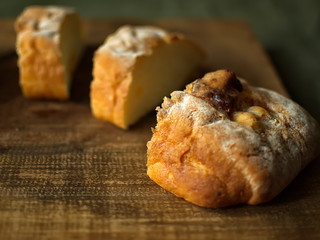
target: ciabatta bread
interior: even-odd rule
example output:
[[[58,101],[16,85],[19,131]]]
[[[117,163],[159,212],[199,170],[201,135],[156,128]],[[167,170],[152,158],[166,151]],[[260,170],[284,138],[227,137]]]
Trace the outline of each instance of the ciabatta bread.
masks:
[[[145,26],[124,26],[108,37],[104,43],[96,52],[94,58],[93,80],[91,86],[91,106],[94,116],[100,119],[108,121],[124,129],[131,125],[161,102],[162,98],[174,90],[183,87],[190,76],[200,64],[203,57],[202,51],[190,41],[181,35],[169,33],[157,27]]]
[[[231,72],[224,70],[206,74],[203,78],[195,81],[187,86],[185,91],[176,91],[171,94],[171,98],[165,98],[161,108],[158,108],[157,125],[153,132],[152,140],[148,142],[148,176],[165,189],[197,205],[207,207],[220,207],[243,203],[252,204],[259,204],[270,200],[282,191],[309,162],[314,159],[319,152],[320,136],[319,127],[316,121],[299,105],[275,92],[261,88],[257,88],[250,85],[244,80],[239,79]]]
[[[17,34],[17,52],[19,56],[18,64],[20,69],[20,83],[24,95],[29,98],[40,98],[64,100],[69,98],[69,89],[71,84],[72,74],[80,57],[84,44],[84,30],[79,16],[72,8],[56,7],[46,7],[34,6],[26,8],[22,14],[17,19],[15,26]]]

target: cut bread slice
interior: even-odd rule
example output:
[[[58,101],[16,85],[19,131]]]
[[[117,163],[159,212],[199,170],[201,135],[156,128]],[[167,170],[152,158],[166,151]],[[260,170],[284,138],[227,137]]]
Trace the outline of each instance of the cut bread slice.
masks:
[[[73,72],[79,60],[84,44],[84,30],[79,16],[72,8],[57,7],[47,6],[49,7],[33,6],[25,9],[23,13],[18,17],[15,26],[17,34],[17,52],[19,56],[18,65],[20,69],[20,83],[24,96],[31,98],[39,98],[64,100],[69,98],[69,91]]]
[[[190,78],[202,61],[204,54],[195,44],[181,35],[168,33],[160,28],[147,26],[134,27],[132,26],[124,26],[115,33],[107,38],[104,44],[96,51],[94,59],[93,80],[91,86],[91,104],[93,115],[100,119],[108,121],[124,129],[126,129],[147,113],[153,109],[160,103],[164,96],[168,94],[175,89],[181,88]]]

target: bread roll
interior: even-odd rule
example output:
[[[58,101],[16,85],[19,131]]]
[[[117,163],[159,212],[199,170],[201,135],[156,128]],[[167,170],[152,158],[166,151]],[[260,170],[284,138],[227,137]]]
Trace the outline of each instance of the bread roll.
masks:
[[[111,122],[121,128],[126,129],[144,115],[153,109],[159,104],[164,96],[172,91],[183,87],[190,76],[200,64],[203,57],[202,51],[189,40],[179,34],[171,34],[157,27],[145,26],[124,26],[108,37],[104,43],[96,52],[94,58],[93,80],[91,86],[91,107],[94,116],[100,119]]]
[[[84,43],[84,33],[82,24],[79,16],[73,9],[61,7],[50,7],[33,6],[25,9],[23,13],[18,17],[15,26],[17,34],[17,52],[19,56],[18,64],[20,69],[20,83],[24,96],[30,98],[34,98],[55,99],[64,100],[69,98],[69,91],[73,72],[81,55]]]
[[[225,70],[219,70],[208,74],[188,85],[184,91],[176,91],[171,94],[171,98],[165,98],[161,108],[157,108],[157,125],[153,132],[152,140],[148,142],[148,176],[165,189],[197,205],[205,207],[221,207],[244,203],[255,205],[269,201],[281,192],[296,176],[305,166],[319,154],[320,135],[318,123],[299,105],[275,92],[266,89],[253,87],[244,80],[237,78],[232,72]]]

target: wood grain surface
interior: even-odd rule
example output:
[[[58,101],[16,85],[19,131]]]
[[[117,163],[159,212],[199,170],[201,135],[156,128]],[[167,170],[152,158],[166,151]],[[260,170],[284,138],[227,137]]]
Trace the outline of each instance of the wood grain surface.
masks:
[[[87,22],[88,36],[88,46],[75,74],[70,101],[64,102],[32,100],[23,99],[18,82],[17,58],[14,47],[13,20],[0,20],[0,221],[0,239],[253,239],[320,239],[320,158],[314,161],[276,198],[270,202],[259,206],[248,206],[244,205],[219,209],[209,209],[198,207],[178,198],[162,189],[149,179],[146,173],[146,143],[151,137],[150,128],[156,125],[155,112],[152,112],[127,131],[122,130],[108,123],[101,122],[92,117],[89,106],[89,85],[91,80],[92,58],[94,51],[107,35],[123,24],[155,24],[171,30],[182,32],[191,37],[203,47],[208,55],[203,71],[221,68],[229,68],[255,85],[270,88],[287,95],[270,61],[247,24],[239,21],[179,20],[161,20],[153,22],[144,22],[128,20],[92,20]]]

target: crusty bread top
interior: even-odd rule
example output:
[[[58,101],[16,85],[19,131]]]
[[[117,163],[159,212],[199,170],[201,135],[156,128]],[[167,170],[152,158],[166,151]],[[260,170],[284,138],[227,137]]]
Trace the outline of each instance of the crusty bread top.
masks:
[[[206,74],[203,78],[195,81],[187,86],[185,91],[176,91],[171,94],[171,99],[165,97],[162,108],[158,107],[158,124],[164,121],[168,122],[183,118],[189,119],[192,123],[191,137],[195,134],[200,134],[206,131],[212,132],[215,140],[219,142],[221,149],[228,157],[225,161],[231,161],[233,166],[241,171],[249,184],[253,193],[248,203],[255,204],[269,200],[281,191],[298,173],[308,163],[316,156],[319,143],[319,127],[316,121],[299,105],[275,92],[261,88],[252,87],[244,80],[239,79],[231,72],[224,70]],[[204,165],[203,169],[210,172],[209,167]],[[207,156],[213,160],[214,156]],[[156,126],[155,132],[159,132]]]
[[[35,35],[40,35],[48,38],[57,43],[59,41],[59,37],[58,33],[63,19],[69,14],[75,14],[75,11],[71,8],[51,6],[46,7],[36,6],[27,7],[23,12],[18,18],[15,24],[15,28],[18,34],[19,33],[26,31],[32,32]]]
[[[98,50],[100,53],[107,52],[113,55],[121,58],[122,57],[125,63],[129,65],[133,64],[135,59],[139,56],[146,55],[151,55],[153,51],[153,48],[162,42],[165,43],[169,43],[172,41],[185,38],[179,34],[169,33],[162,29],[157,27],[151,26],[133,26],[125,25],[112,34],[107,37],[104,43]]]

